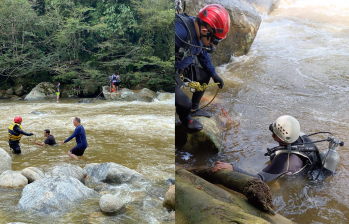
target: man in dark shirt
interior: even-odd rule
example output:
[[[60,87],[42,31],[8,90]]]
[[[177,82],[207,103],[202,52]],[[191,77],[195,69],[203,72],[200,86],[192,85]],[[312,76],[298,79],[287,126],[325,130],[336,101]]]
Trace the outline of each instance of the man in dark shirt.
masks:
[[[14,123],[13,121],[9,126],[8,131],[9,145],[11,149],[12,149],[14,154],[21,154],[21,151],[19,143],[20,140],[23,135],[30,136],[34,135],[32,134],[34,133],[28,133],[24,131],[23,130],[21,125],[22,121],[22,119],[20,116],[16,116],[14,119]]]
[[[191,101],[189,98],[181,89],[181,83],[178,83],[178,77],[183,74],[188,79],[199,82],[202,86],[205,82],[207,85],[212,77],[215,83],[219,83],[219,88],[223,88],[224,82],[217,74],[209,56],[207,49],[212,49],[213,44],[217,45],[221,40],[225,39],[230,27],[230,18],[229,14],[225,8],[218,4],[212,4],[206,6],[200,10],[198,17],[191,17],[176,15],[175,26],[175,49],[176,57],[175,66],[176,74],[175,99],[176,111],[179,116],[180,121],[191,131],[200,131],[203,127],[200,122],[192,118],[194,116],[204,116],[209,117],[212,115],[207,112],[199,109],[199,103],[205,91],[198,91],[194,92]],[[196,57],[202,67],[198,67],[194,62]],[[190,41],[191,46],[187,45]],[[189,36],[191,39],[187,40]]]
[[[31,142],[38,145],[42,146],[47,145],[54,145],[56,144],[54,136],[50,134],[50,130],[49,129],[45,129],[44,132],[44,136],[47,138],[43,141],[45,142],[40,143],[34,142],[34,141],[30,139]]]
[[[68,153],[68,155],[72,158],[76,160],[78,160],[78,157],[76,156],[81,156],[85,153],[84,152],[88,145],[84,128],[81,124],[81,122],[80,118],[76,117],[73,119],[73,123],[76,128],[74,132],[70,137],[60,143],[63,144],[67,142],[68,142],[75,137],[75,138],[77,145],[72,148]]]

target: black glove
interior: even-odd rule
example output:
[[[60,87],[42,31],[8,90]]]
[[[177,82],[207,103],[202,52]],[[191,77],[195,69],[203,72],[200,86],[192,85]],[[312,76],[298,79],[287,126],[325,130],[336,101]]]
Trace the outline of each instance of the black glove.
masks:
[[[28,137],[29,136],[35,135],[33,133],[29,133]]]
[[[213,79],[215,83],[219,83],[218,87],[221,89],[223,88],[224,84],[223,79],[222,81],[222,77],[221,79],[218,75],[214,77],[213,78]]]

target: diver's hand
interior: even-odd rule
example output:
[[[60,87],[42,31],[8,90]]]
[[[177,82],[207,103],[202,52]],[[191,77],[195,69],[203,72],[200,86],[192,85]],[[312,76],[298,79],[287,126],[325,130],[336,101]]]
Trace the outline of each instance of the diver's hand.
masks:
[[[35,142],[31,139],[29,141],[31,142]]]
[[[33,133],[29,133],[28,136],[30,136],[35,135]]]
[[[228,169],[232,171],[233,171],[233,166],[230,164],[218,161],[217,161],[215,166],[213,167],[212,172],[216,172],[222,169]]]
[[[213,77],[213,79],[215,83],[219,83],[218,86],[221,90],[222,89],[224,85],[223,79],[221,78],[217,75],[218,76]]]
[[[62,141],[61,144],[62,145],[66,142]]]

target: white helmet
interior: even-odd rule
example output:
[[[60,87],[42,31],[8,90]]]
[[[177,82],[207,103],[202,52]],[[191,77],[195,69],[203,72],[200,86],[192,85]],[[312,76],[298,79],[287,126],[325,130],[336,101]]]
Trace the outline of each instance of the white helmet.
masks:
[[[283,142],[288,143],[292,143],[296,141],[299,137],[300,133],[300,125],[298,121],[293,117],[288,115],[284,115],[276,119],[276,120],[272,125],[273,133],[275,133]]]

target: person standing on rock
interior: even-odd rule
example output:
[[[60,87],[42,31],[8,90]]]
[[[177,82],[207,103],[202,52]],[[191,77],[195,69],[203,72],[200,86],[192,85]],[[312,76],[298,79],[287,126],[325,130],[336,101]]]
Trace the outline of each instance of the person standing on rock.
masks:
[[[58,101],[59,103],[60,89],[60,84],[59,81],[56,87],[57,103]]]
[[[117,77],[114,72],[111,78],[112,88],[112,92],[116,92],[116,89]]]
[[[121,83],[121,80],[120,75],[117,75],[116,77],[116,81],[115,85],[116,87],[116,91],[119,91],[119,87]]]
[[[306,173],[321,167],[321,160],[317,146],[316,146],[308,136],[300,131],[300,124],[294,117],[287,115],[286,115],[280,117],[268,127],[272,134],[273,139],[279,143],[279,146],[272,149],[268,149],[268,153],[264,155],[270,156],[271,163],[269,165],[256,175],[248,173],[239,168],[228,163],[217,161],[212,171],[215,172],[222,169],[227,169],[245,174],[259,179],[265,182],[269,182],[284,175],[292,175],[300,173]],[[305,146],[309,149],[304,149]]]
[[[21,154],[21,148],[20,150],[19,140],[20,142],[22,135],[31,136],[34,134],[32,133],[28,133],[24,131],[23,130],[21,125],[22,121],[22,119],[19,115],[14,118],[14,122],[13,122],[9,125],[8,132],[9,145],[11,149],[12,149],[14,154]]]
[[[88,145],[86,138],[85,130],[83,126],[82,127],[80,118],[76,117],[73,119],[73,123],[76,128],[75,129],[74,133],[68,138],[64,141],[61,142],[61,144],[63,144],[70,141],[71,139],[75,138],[77,145],[72,148],[68,153],[68,155],[72,158],[76,160],[78,160],[78,157],[76,156],[81,156],[85,153],[84,152]]]
[[[54,136],[50,134],[50,130],[49,129],[45,129],[44,132],[44,136],[47,138],[43,141],[45,142],[40,143],[34,142],[31,138],[29,141],[33,143],[41,146],[48,145],[56,145],[56,142]]]
[[[194,91],[191,100],[181,89],[185,82],[197,81],[201,84],[208,84],[211,77],[215,83],[219,83],[219,88],[223,88],[224,82],[217,74],[209,56],[215,49],[213,45],[217,45],[221,40],[225,39],[230,27],[230,18],[229,14],[225,8],[218,4],[210,4],[201,9],[198,17],[190,17],[185,14],[176,14],[175,23],[175,68],[176,74],[175,99],[176,111],[182,124],[193,132],[202,130],[203,126],[200,122],[192,118],[194,116],[200,116],[211,117],[210,113],[199,109],[199,103],[205,91]],[[195,61],[196,57],[202,67],[199,67]]]

